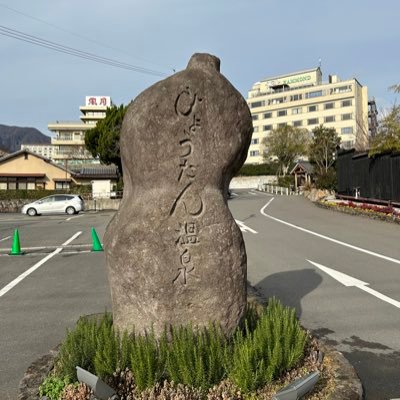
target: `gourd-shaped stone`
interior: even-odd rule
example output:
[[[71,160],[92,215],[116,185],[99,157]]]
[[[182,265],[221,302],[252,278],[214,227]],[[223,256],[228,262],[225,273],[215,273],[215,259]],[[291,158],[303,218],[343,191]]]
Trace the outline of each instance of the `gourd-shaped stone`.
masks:
[[[185,70],[153,85],[138,96],[129,106],[123,122],[120,145],[124,180],[124,195],[119,210],[107,228],[105,242],[109,281],[111,289],[114,323],[119,330],[142,332],[153,328],[158,336],[166,324],[203,326],[211,322],[218,322],[227,334],[232,333],[244,315],[246,304],[246,253],[242,235],[228,208],[226,196],[230,180],[242,165],[246,157],[252,134],[252,120],[247,104],[241,95],[219,71],[220,59],[207,54],[194,54]]]

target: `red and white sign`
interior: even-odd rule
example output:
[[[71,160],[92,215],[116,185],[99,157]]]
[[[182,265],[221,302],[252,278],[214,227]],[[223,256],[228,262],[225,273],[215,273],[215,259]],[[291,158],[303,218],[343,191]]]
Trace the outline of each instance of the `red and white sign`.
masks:
[[[110,107],[111,105],[111,98],[108,96],[86,96],[85,106],[103,106]]]

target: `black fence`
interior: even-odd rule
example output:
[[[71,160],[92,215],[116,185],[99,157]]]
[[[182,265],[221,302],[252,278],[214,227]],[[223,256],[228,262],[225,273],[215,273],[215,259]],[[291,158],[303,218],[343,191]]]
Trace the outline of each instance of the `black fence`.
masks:
[[[361,153],[357,154],[353,149],[348,151],[344,151],[338,154],[336,165],[337,166],[338,194],[342,195],[355,196],[357,190],[359,197],[385,200],[388,201],[400,202],[400,153],[388,153],[369,158],[367,153]]]

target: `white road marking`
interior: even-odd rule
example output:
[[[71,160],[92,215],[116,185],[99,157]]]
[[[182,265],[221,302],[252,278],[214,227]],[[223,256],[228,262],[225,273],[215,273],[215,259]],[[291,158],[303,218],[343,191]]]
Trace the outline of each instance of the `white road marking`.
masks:
[[[323,271],[342,284],[347,287],[356,287],[398,308],[400,308],[400,302],[389,297],[375,290],[368,287],[369,283],[359,280],[343,273],[309,260],[306,260],[316,267]]]
[[[7,236],[7,237],[0,239],[0,242],[4,241],[11,238],[11,236]]]
[[[258,232],[247,226],[242,222],[238,220],[235,220],[239,227],[242,232],[250,232],[254,234],[257,234]]]
[[[237,193],[231,192],[231,196],[237,197],[239,195]]]
[[[81,215],[77,215],[79,216],[70,217],[65,220],[66,221],[70,221],[72,219],[78,218],[83,216]]]
[[[273,217],[270,215],[265,213],[265,209],[267,208],[274,198],[272,198],[259,212],[266,217],[291,227],[315,236],[332,242],[352,249],[363,253],[395,263],[400,265],[400,260],[378,253],[344,242],[318,233],[301,227],[277,218]]]
[[[9,291],[38,268],[54,256],[62,251],[63,249],[64,248],[60,247],[56,249],[56,250],[49,254],[44,258],[37,263],[19,276],[7,285],[0,290],[0,297],[1,297]],[[63,242],[62,246],[66,246],[80,235],[83,233],[79,231],[70,238],[64,243]]]

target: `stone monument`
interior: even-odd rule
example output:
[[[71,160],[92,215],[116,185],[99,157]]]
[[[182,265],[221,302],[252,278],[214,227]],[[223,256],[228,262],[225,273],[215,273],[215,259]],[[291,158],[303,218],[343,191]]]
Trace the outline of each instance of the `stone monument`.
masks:
[[[121,330],[144,332],[153,326],[157,336],[163,331],[165,324],[203,326],[212,321],[219,323],[227,334],[232,333],[244,315],[246,304],[246,253],[242,235],[227,206],[227,192],[230,180],[242,165],[246,157],[253,129],[251,115],[245,100],[220,72],[220,59],[207,54],[193,54],[185,70],[153,85],[138,96],[129,106],[123,122],[120,144],[124,181],[124,195],[119,210],[106,229],[105,246],[115,326]]]

